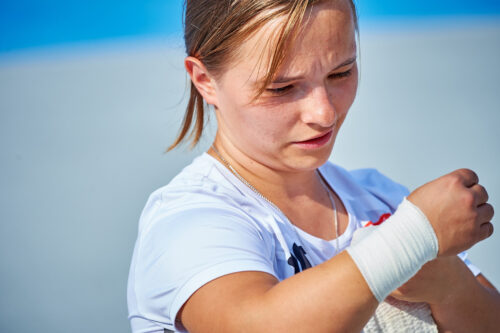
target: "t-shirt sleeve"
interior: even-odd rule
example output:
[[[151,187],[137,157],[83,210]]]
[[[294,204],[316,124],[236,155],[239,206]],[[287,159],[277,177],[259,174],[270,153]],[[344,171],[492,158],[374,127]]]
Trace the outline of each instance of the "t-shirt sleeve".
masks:
[[[160,208],[153,214],[150,226],[141,238],[135,275],[139,309],[147,318],[174,326],[177,314],[183,305],[195,291],[210,281],[227,274],[244,271],[260,271],[276,276],[273,267],[271,244],[264,234],[259,230],[259,226],[241,212],[233,208],[212,206],[177,210],[173,212]],[[176,329],[182,331],[184,329],[177,324]]]
[[[458,257],[466,264],[469,269],[473,274],[473,275],[477,277],[481,272],[481,270],[471,262],[468,258],[468,253],[465,251],[459,254],[458,253]]]
[[[377,170],[375,169],[357,169],[350,172],[351,176],[366,190],[383,202],[395,208],[402,202],[403,198],[409,195],[409,190],[404,186],[392,180]]]

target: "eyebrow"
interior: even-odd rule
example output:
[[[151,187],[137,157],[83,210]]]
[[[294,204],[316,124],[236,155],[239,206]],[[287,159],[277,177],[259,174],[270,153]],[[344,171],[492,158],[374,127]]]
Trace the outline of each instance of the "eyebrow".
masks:
[[[302,77],[303,76],[290,77],[282,76],[278,76],[280,77],[276,77],[276,79],[272,80],[272,83],[275,84],[284,83],[301,79]],[[357,56],[355,56],[353,57],[348,59],[333,69],[331,70],[334,71],[342,67],[349,65],[353,63],[357,60]]]

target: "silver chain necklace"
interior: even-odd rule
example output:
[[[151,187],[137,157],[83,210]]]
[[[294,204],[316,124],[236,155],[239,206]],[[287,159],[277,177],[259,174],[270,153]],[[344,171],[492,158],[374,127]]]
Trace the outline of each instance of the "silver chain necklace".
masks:
[[[283,215],[286,216],[277,205],[276,205],[269,199],[261,193],[244,178],[237,172],[227,160],[223,158],[219,151],[212,144],[211,148],[216,154],[219,158],[234,175],[242,182],[261,198],[270,204],[274,208],[278,211]],[[319,176],[321,185],[322,185],[328,196],[334,213],[334,220],[336,247],[336,254],[338,253],[340,246],[339,247],[338,225],[337,210],[336,205],[330,190],[326,184],[323,176],[316,171]]]

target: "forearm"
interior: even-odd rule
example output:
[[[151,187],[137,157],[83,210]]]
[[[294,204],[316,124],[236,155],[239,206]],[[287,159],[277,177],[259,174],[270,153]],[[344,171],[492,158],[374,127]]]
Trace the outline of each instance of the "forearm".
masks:
[[[307,270],[278,284],[265,295],[268,312],[261,315],[268,318],[269,327],[264,327],[263,331],[279,332],[283,331],[312,332],[360,332],[373,314],[378,304],[363,277],[346,251],[334,258],[312,269]]]
[[[484,286],[469,272],[467,272],[466,277],[462,286],[457,294],[452,297],[445,302],[440,304],[430,304],[433,316],[441,332],[498,332],[500,325],[500,294],[495,289]]]

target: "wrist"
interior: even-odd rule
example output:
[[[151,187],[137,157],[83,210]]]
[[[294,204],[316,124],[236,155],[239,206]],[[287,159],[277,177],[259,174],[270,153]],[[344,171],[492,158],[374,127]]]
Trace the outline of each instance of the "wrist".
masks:
[[[354,236],[352,244],[347,250],[362,274],[377,300],[381,301],[393,290],[407,281],[428,261],[436,258],[438,247],[437,238],[432,227],[424,214],[413,204],[405,198],[393,215],[381,226],[364,228],[357,231],[363,236],[359,237]]]

